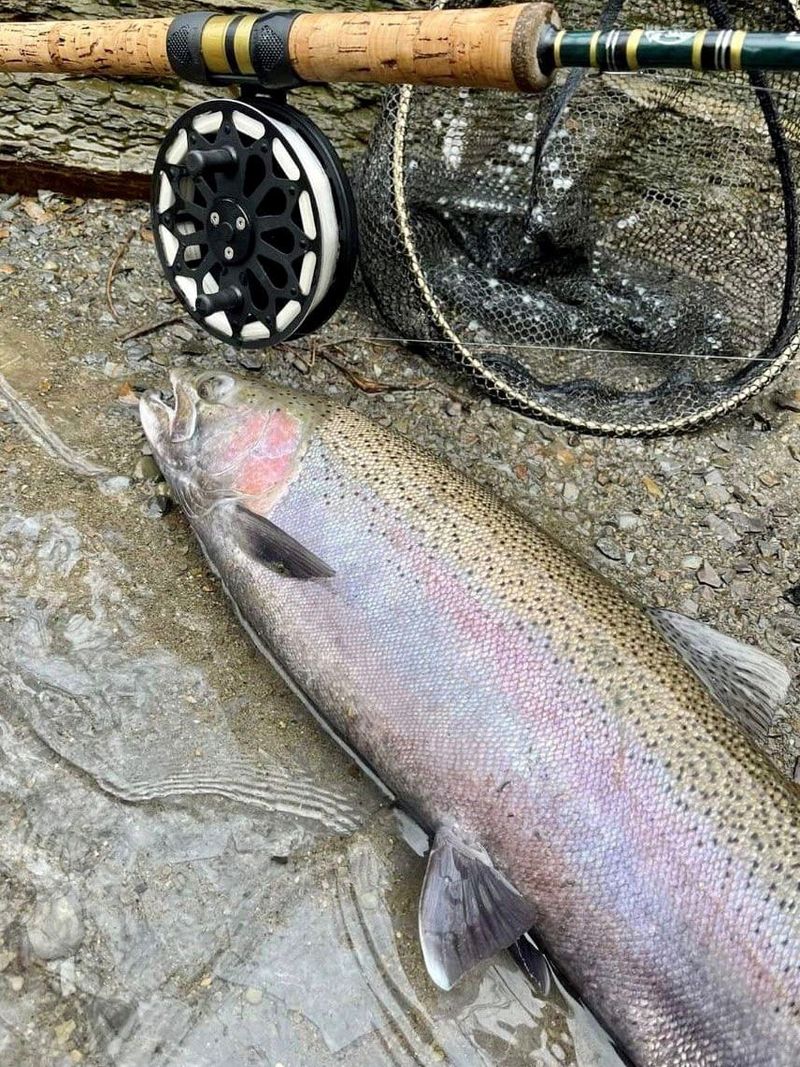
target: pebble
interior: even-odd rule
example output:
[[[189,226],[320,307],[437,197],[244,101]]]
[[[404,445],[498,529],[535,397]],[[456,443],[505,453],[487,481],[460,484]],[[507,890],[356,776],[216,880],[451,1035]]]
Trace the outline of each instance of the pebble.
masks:
[[[735,510],[729,510],[728,513],[731,523],[735,527],[743,532],[754,533],[766,533],[766,525],[764,521],[758,517],[748,515],[743,512]]]
[[[61,995],[66,998],[73,995],[76,991],[76,979],[75,963],[73,958],[68,958],[62,961],[59,972]]]
[[[157,492],[149,498],[145,506],[145,513],[148,518],[160,519],[166,515],[170,510],[172,506],[172,497],[167,493]]]
[[[765,558],[775,558],[779,556],[781,549],[780,544],[774,540],[759,540],[757,543],[761,555]]]
[[[157,464],[151,455],[143,455],[136,463],[133,474],[133,480],[141,482],[145,481],[154,482],[159,481],[162,477],[161,472]]]
[[[445,412],[448,416],[453,417],[460,416],[462,413],[462,406],[460,402],[456,401],[449,401],[445,407]]]
[[[794,607],[800,607],[800,583],[788,588],[782,593],[782,597]]]
[[[723,485],[714,484],[707,485],[704,494],[706,501],[713,505],[723,505],[730,502],[731,496],[727,489]]]
[[[771,488],[775,487],[780,483],[780,479],[776,473],[767,469],[766,471],[759,472],[757,476],[760,483],[766,487]]]
[[[791,456],[795,461],[800,462],[800,445],[793,442],[788,444],[788,451]]]
[[[131,484],[131,478],[124,476],[113,476],[98,483],[98,487],[103,494],[108,495],[115,495],[124,492],[130,488]]]
[[[261,370],[265,362],[265,355],[263,351],[259,349],[242,349],[238,354],[238,361],[241,366],[249,370]]]
[[[579,488],[576,483],[569,481],[564,483],[563,491],[562,493],[564,501],[569,504],[573,504],[578,500],[579,494]]]
[[[28,939],[35,955],[44,960],[62,959],[74,954],[84,939],[84,925],[80,903],[72,895],[60,895],[36,900],[32,916],[27,926]]]
[[[244,992],[245,1000],[252,1005],[256,1005],[261,1003],[263,998],[263,992],[261,989],[254,987],[250,987]]]
[[[696,576],[698,581],[701,585],[715,589],[721,588],[724,584],[722,579],[715,569],[709,563],[704,563],[697,571]]]
[[[703,566],[703,558],[696,555],[686,555],[681,562],[681,567],[687,570],[696,571]]]
[[[640,523],[640,520],[638,516],[629,512],[621,512],[617,518],[617,526],[622,531],[629,531],[638,527]]]
[[[24,985],[24,979],[20,976],[12,976],[9,980],[9,984],[11,989],[15,992],[19,992],[23,989]]]
[[[727,521],[712,513],[707,516],[705,521],[708,528],[712,530],[720,539],[728,543],[733,544],[739,540],[740,536]]]
[[[74,1020],[70,1019],[54,1027],[54,1033],[58,1044],[65,1045],[69,1040],[76,1028],[76,1024]]]
[[[779,408],[796,412],[800,412],[800,390],[779,392],[773,395],[773,400],[776,406]]]
[[[123,351],[125,356],[128,360],[137,362],[142,360],[152,358],[154,350],[152,344],[146,341],[134,340],[123,344]]]
[[[614,541],[608,538],[601,538],[595,542],[595,547],[607,558],[613,561],[620,561],[623,557],[623,551]]]

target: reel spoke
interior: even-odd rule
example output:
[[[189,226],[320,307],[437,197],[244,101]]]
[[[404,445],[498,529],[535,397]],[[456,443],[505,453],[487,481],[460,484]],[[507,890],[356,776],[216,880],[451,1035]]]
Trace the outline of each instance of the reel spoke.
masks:
[[[207,274],[211,273],[211,269],[215,264],[215,260],[212,253],[208,250],[197,264],[187,263],[185,259],[180,273],[188,275],[201,283]]]
[[[179,245],[183,248],[205,245],[208,245],[208,237],[204,228],[190,233],[185,233],[178,230],[173,230],[173,234]]]

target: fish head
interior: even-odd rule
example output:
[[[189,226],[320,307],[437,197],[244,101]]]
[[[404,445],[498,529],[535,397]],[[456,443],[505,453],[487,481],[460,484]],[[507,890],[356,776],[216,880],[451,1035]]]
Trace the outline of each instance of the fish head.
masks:
[[[236,499],[265,515],[297,472],[319,413],[319,401],[276,387],[245,381],[225,371],[195,373],[172,371],[170,377],[175,404],[171,407],[157,392],[147,392],[140,401],[140,419],[156,461],[190,518],[208,511],[217,503]]]

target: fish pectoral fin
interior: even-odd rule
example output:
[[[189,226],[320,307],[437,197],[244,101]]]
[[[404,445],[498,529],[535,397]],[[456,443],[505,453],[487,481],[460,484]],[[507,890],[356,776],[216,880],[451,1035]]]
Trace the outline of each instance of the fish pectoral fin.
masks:
[[[509,947],[531,927],[533,920],[532,909],[514,888],[493,866],[485,853],[461,841],[454,832],[442,828],[437,832],[429,857],[419,908],[419,931],[424,960],[429,974],[436,986],[448,990],[469,970],[478,963]]]
[[[708,625],[677,613],[661,609],[651,609],[649,615],[659,630],[720,704],[758,743],[763,744],[777,712],[784,700],[791,680],[787,669],[770,655],[721,633]]]
[[[234,505],[235,525],[242,547],[256,561],[273,568],[280,568],[287,576],[303,580],[333,576],[336,572],[311,551],[267,518],[251,511],[239,502]]]

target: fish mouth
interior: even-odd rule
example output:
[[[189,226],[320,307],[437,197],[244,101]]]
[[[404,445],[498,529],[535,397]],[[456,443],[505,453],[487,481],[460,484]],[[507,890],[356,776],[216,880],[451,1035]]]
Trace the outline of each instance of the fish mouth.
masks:
[[[176,371],[170,371],[170,379],[174,400],[174,407],[170,407],[158,391],[151,390],[144,394],[140,401],[140,417],[145,434],[149,442],[154,449],[161,451],[166,443],[178,444],[190,440],[195,432],[197,424],[197,408],[198,396],[193,383],[189,378]]]

